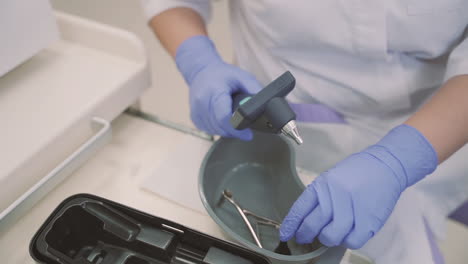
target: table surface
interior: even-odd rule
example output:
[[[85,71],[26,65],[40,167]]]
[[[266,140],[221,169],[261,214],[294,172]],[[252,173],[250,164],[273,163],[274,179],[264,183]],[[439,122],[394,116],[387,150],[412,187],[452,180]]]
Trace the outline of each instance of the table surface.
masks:
[[[100,196],[129,206],[156,216],[164,218],[219,238],[227,239],[212,219],[206,214],[181,206],[140,188],[141,181],[153,173],[157,163],[170,151],[176,147],[179,139],[186,135],[171,129],[135,118],[123,114],[113,122],[113,137],[111,142],[102,149],[92,158],[60,184],[6,232],[0,234],[0,255],[3,263],[35,263],[29,255],[29,242],[34,234],[57,205],[66,198],[76,193],[88,193]]]
[[[213,220],[206,214],[182,206],[150,192],[141,189],[140,185],[142,181],[154,172],[160,162],[172,151],[178,146],[180,140],[188,136],[178,131],[123,114],[112,123],[113,135],[111,142],[102,149],[92,158],[60,184],[6,232],[0,234],[0,255],[4,263],[12,264],[21,263],[35,263],[29,255],[29,242],[34,234],[57,205],[69,196],[80,193],[88,193],[100,196],[137,209],[181,224],[216,237],[229,240],[221,231]],[[448,240],[441,243],[442,250],[446,257],[447,263],[465,263],[463,259],[467,257],[465,248],[468,229],[449,221],[449,229]]]

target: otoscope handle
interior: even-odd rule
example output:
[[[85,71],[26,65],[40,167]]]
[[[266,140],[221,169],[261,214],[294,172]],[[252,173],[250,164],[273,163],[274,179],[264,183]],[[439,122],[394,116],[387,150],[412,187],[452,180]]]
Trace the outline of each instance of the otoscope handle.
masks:
[[[244,93],[235,93],[232,95],[233,101],[232,106],[232,110],[233,112],[241,105],[249,100],[252,96],[252,95]]]
[[[295,85],[295,77],[288,71],[277,78],[258,93],[254,95],[239,93],[232,95],[233,99],[233,115],[230,121],[232,125],[235,129],[243,129],[251,127],[255,123],[261,123],[261,126],[257,125],[255,126],[263,128],[260,130],[267,130],[273,133],[275,133],[281,129],[280,122],[270,122],[270,119],[276,119],[274,115],[281,115],[278,121],[285,121],[284,115],[278,114],[285,110],[287,116],[291,116],[292,111],[284,98],[288,93],[292,91]],[[273,99],[280,99],[285,102],[277,103],[272,103],[272,101],[279,101]],[[294,114],[288,121],[295,118]],[[270,110],[266,111],[268,107]],[[267,128],[272,126],[272,128]],[[287,123],[284,123],[283,126]]]

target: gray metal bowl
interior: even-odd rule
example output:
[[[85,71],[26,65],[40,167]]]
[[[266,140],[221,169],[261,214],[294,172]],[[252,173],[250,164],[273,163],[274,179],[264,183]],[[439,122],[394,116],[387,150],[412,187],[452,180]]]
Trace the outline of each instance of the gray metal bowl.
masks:
[[[246,226],[233,206],[227,201],[220,203],[223,190],[228,188],[232,193],[234,198],[242,207],[258,214],[279,222],[284,218],[293,203],[305,188],[298,178],[295,167],[295,155],[293,147],[287,141],[276,135],[262,134],[260,136],[256,135],[252,141],[247,142],[235,139],[223,138],[214,143],[204,160],[200,171],[199,190],[202,201],[209,214],[221,228],[227,234],[246,247],[268,257],[274,263],[312,263],[328,249],[316,241],[308,245],[297,245],[293,240],[289,241],[289,246],[292,252],[291,256],[277,254],[273,252],[279,241],[277,230],[269,226],[258,226],[258,232],[264,248],[258,247],[254,242]]]

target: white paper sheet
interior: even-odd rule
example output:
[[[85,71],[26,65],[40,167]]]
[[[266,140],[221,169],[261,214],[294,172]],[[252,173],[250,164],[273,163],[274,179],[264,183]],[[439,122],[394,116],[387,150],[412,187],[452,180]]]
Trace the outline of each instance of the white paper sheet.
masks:
[[[146,190],[150,191],[167,199],[202,213],[206,212],[199,195],[198,190],[198,180],[200,168],[203,160],[205,156],[212,144],[212,142],[189,135],[187,135],[178,145],[173,151],[169,152],[166,158],[160,162],[152,174],[141,183],[141,187]]]

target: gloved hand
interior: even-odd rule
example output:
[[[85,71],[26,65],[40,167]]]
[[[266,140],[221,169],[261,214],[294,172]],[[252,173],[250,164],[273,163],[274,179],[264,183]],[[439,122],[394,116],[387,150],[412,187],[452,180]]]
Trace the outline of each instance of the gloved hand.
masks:
[[[190,88],[190,96],[191,119],[198,128],[212,134],[216,134],[225,137],[236,137],[244,140],[248,140],[252,139],[252,132],[248,129],[240,131],[233,128],[229,121],[232,114],[232,94],[238,92],[254,94],[261,90],[262,87],[253,75],[235,66],[225,63],[218,54],[212,41],[207,36],[195,36],[184,41],[179,47],[176,54],[176,63]]]
[[[280,229],[280,239],[285,242],[295,236],[298,243],[310,243],[317,236],[321,243],[327,246],[343,245],[352,249],[360,248],[379,231],[390,215],[402,192],[407,188],[434,171],[438,163],[438,158],[432,146],[419,131],[409,125],[400,125],[392,130],[376,144],[359,153],[352,155],[340,162],[333,168],[323,173],[309,185],[294,204],[285,218]]]

